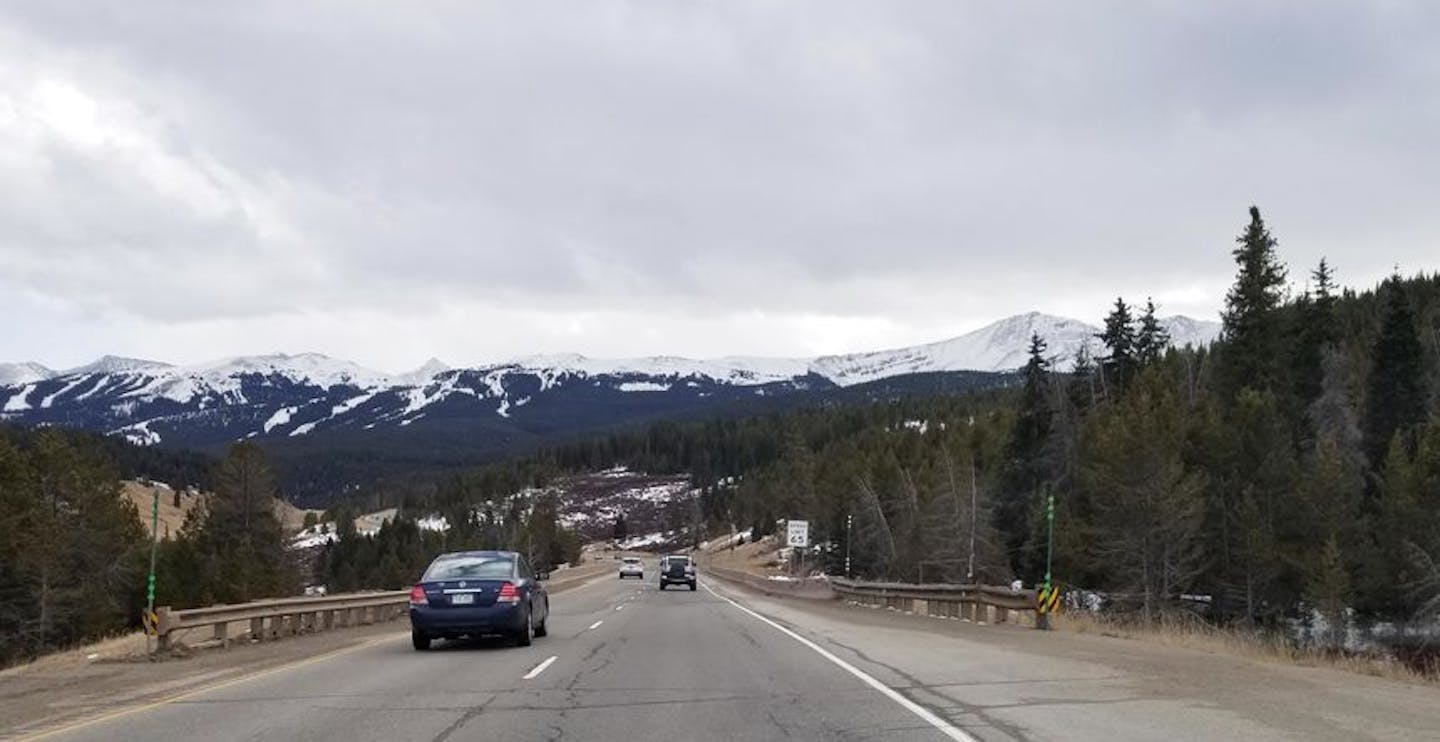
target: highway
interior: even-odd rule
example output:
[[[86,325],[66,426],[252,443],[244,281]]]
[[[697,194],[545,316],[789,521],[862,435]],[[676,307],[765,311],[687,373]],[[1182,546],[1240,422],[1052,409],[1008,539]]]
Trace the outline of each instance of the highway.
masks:
[[[1010,628],[981,627],[850,607],[767,598],[702,577],[701,590],[656,590],[651,563],[644,583],[606,578],[553,596],[550,635],[523,649],[498,641],[444,644],[429,652],[414,652],[403,625],[362,644],[149,705],[131,708],[43,737],[55,740],[479,740],[750,740],[1283,739],[1424,739],[1440,726],[1434,688],[1394,684],[1327,671],[1319,680],[1288,668],[1233,667],[1239,661],[1138,650],[1132,658],[1085,649],[1096,641]],[[1356,683],[1336,687],[1329,675],[1356,677]],[[1236,687],[1235,674],[1257,687],[1248,693]],[[1188,683],[1190,672],[1212,676]]]

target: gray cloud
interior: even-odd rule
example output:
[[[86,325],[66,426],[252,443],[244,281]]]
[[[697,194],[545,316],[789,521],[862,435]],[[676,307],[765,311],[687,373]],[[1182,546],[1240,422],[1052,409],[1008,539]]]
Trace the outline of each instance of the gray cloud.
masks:
[[[254,351],[319,349],[395,370],[435,353],[459,363],[541,350],[628,353],[814,353],[931,340],[1031,307],[1093,320],[1116,294],[1157,296],[1173,311],[1212,315],[1232,271],[1227,251],[1251,201],[1265,208],[1296,275],[1327,254],[1349,281],[1366,284],[1392,268],[1435,268],[1440,115],[1440,15],[1429,2],[1152,4],[756,3],[433,4],[422,10],[379,3],[220,5],[127,2],[122,8],[34,2],[0,9],[0,311],[33,329],[0,337],[0,357],[65,364],[104,352],[134,352],[181,360]]]

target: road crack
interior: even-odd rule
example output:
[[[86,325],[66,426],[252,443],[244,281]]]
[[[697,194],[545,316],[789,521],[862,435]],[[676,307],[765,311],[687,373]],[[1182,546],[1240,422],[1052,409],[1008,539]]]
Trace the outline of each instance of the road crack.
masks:
[[[831,637],[826,637],[829,642],[850,652],[866,663],[884,668],[905,680],[907,685],[903,687],[891,687],[895,692],[900,693],[916,703],[943,717],[951,720],[962,726],[974,726],[961,724],[953,712],[957,707],[964,715],[969,715],[1002,732],[1018,740],[1027,740],[1023,729],[1013,724],[1006,723],[992,717],[987,712],[986,707],[967,703],[946,695],[939,690],[948,684],[929,684],[906,672],[886,663],[873,658],[857,648],[848,645]],[[945,701],[949,708],[942,708],[932,704],[928,704],[915,697],[915,691],[922,691]]]
[[[460,729],[472,720],[480,716],[485,708],[494,700],[496,696],[492,696],[478,705],[467,708],[459,718],[432,738],[431,742],[445,742]]]

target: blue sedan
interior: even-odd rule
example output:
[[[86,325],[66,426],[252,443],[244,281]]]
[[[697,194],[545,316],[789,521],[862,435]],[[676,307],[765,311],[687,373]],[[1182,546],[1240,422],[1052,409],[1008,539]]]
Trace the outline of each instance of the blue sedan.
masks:
[[[513,637],[519,646],[530,646],[533,637],[545,637],[548,614],[548,594],[541,582],[548,578],[544,572],[535,573],[526,558],[514,552],[498,551],[470,551],[444,554],[434,560],[411,592],[409,603],[413,645],[416,650],[427,650],[435,638],[455,639],[463,636],[504,635]]]

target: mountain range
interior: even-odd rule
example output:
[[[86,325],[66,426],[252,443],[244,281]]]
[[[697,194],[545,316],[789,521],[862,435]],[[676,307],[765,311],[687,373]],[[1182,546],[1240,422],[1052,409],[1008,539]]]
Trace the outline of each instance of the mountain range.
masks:
[[[66,425],[121,436],[135,443],[216,450],[237,439],[263,439],[275,446],[339,446],[358,452],[404,439],[454,451],[493,452],[641,420],[718,409],[878,385],[890,393],[905,390],[905,380],[943,373],[964,374],[963,387],[1003,384],[1025,361],[1031,333],[1045,338],[1055,367],[1067,370],[1080,346],[1093,346],[1098,328],[1079,321],[1032,312],[1011,317],[947,341],[883,351],[796,359],[733,357],[707,360],[667,357],[609,360],[573,355],[532,356],[480,367],[451,368],[435,359],[407,374],[386,375],[347,361],[312,353],[247,356],[187,367],[111,355],[77,368],[55,371],[35,363],[0,364],[0,420],[29,425]],[[1220,325],[1179,316],[1163,320],[1176,345],[1210,343],[1218,334]]]

